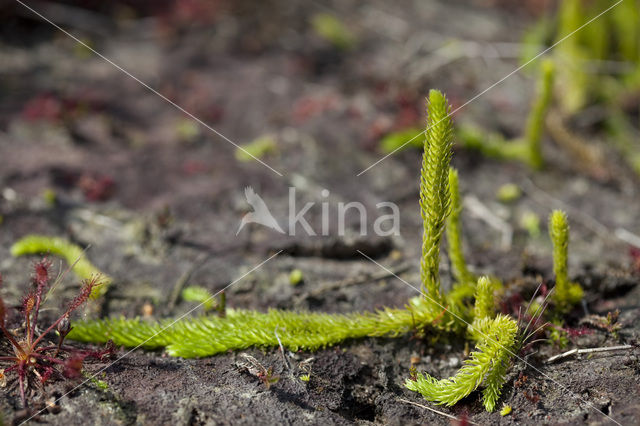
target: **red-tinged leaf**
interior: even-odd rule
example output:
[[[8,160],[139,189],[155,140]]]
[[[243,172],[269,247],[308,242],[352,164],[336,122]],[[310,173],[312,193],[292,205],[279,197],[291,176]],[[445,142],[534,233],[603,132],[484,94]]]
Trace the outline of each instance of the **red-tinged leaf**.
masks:
[[[29,293],[24,297],[22,307],[23,305],[23,311],[25,315],[25,316],[29,316],[31,313],[35,305],[35,296],[33,293]]]
[[[112,196],[115,190],[115,182],[110,176],[94,176],[87,174],[81,176],[78,182],[78,185],[82,190],[86,199],[90,201],[106,201]]]
[[[53,376],[56,371],[54,368],[47,366],[45,368],[44,366],[44,371],[41,375],[40,379],[42,384],[46,382]]]
[[[86,302],[92,293],[93,289],[101,285],[102,280],[100,275],[97,274],[86,280],[85,279],[79,295],[74,298],[65,314],[66,315],[73,311]]]
[[[571,337],[577,337],[585,335],[593,334],[593,330],[585,326],[580,326],[582,327],[574,328],[564,328],[564,331],[567,332],[568,336]]]
[[[38,293],[41,294],[43,289],[45,288],[49,281],[49,274],[52,263],[46,258],[45,258],[38,262],[34,266],[34,281],[37,285]]]
[[[85,358],[92,358],[100,360],[111,357],[116,351],[115,345],[112,340],[109,340],[105,346],[102,350],[94,351],[84,351],[78,352]]]

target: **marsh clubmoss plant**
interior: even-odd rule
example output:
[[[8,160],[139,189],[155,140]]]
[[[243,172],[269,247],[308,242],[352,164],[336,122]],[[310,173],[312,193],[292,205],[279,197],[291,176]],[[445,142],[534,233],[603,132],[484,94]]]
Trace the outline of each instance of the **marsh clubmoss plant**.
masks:
[[[266,312],[226,309],[226,316],[206,315],[177,320],[168,319],[152,322],[141,319],[110,318],[76,322],[68,337],[76,340],[95,343],[113,340],[115,344],[131,347],[141,346],[150,349],[164,348],[169,355],[188,358],[208,356],[223,352],[251,347],[276,347],[280,344],[290,350],[313,350],[337,344],[349,339],[368,337],[393,337],[411,333],[419,335],[427,328],[470,338],[477,345],[462,367],[453,377],[439,380],[425,373],[414,373],[406,382],[406,388],[419,392],[425,399],[440,404],[452,405],[478,388],[482,388],[482,399],[486,410],[494,410],[512,357],[519,349],[523,338],[516,321],[508,316],[495,313],[495,292],[501,285],[500,281],[488,277],[474,278],[464,262],[459,219],[461,205],[456,171],[451,169],[452,127],[447,100],[440,92],[433,90],[429,93],[428,120],[420,180],[420,209],[424,224],[421,263],[422,296],[411,298],[403,308],[386,308],[371,312],[336,314],[291,311],[270,309]],[[450,256],[455,266],[455,282],[450,292],[444,293],[440,287],[439,262],[441,236],[446,227]]]
[[[555,71],[554,62],[550,59],[544,59],[541,64],[537,85],[537,91],[530,108],[523,137],[512,140],[508,140],[498,133],[485,131],[472,125],[460,125],[456,133],[464,147],[480,151],[486,156],[506,160],[514,160],[522,162],[537,170],[543,167],[544,163],[542,155],[541,142],[545,124],[545,118],[552,100]]]
[[[449,185],[451,205],[451,210],[446,222],[446,232],[449,258],[451,263],[455,280],[459,283],[465,284],[473,283],[477,280],[469,270],[465,261],[462,246],[462,236],[460,218],[460,214],[462,210],[462,204],[459,191],[459,182],[457,169],[449,168]]]
[[[449,166],[452,154],[453,133],[451,119],[449,115],[450,110],[446,99],[442,93],[436,90],[431,90],[428,99],[428,117],[420,180],[420,207],[423,224],[422,253],[420,268],[421,285],[429,297],[427,303],[436,305],[431,308],[436,310],[443,305],[444,301],[440,291],[439,263],[441,238],[450,209],[451,202],[449,188]]]
[[[565,0],[558,3],[557,15],[551,19],[542,18],[524,36],[521,62],[526,64],[540,52],[540,46],[549,46],[557,43],[550,56],[556,65],[556,82],[554,89],[561,115],[569,121],[590,109],[599,108],[608,112],[599,122],[609,133],[606,141],[613,144],[623,158],[636,173],[640,174],[640,146],[637,142],[637,108],[628,108],[640,88],[640,11],[637,0],[625,0],[618,2],[603,0],[590,1],[578,0]],[[624,63],[624,67],[610,67],[610,63]],[[559,138],[549,128],[553,138],[560,142]]]
[[[549,232],[553,247],[553,266],[555,277],[555,290],[552,296],[557,312],[562,313],[567,311],[582,299],[583,293],[581,286],[577,283],[570,282],[568,276],[568,254],[569,232],[569,226],[567,217],[565,213],[559,210],[554,210],[550,216],[549,221]]]
[[[545,117],[552,98],[554,74],[554,64],[552,60],[548,59],[541,62],[541,74],[538,86],[538,93],[531,108],[527,121],[524,138],[525,138],[525,143],[528,149],[528,161],[531,166],[536,169],[542,168],[543,164],[541,141],[544,128]]]
[[[501,314],[494,316],[494,303],[493,286],[490,279],[486,277],[481,277],[478,282],[476,294],[476,305],[474,309],[475,317],[472,324],[468,327],[469,336],[476,341],[476,348],[464,362],[462,368],[451,378],[438,380],[427,374],[419,373],[405,382],[406,387],[420,393],[429,401],[450,406],[454,404],[481,386],[484,388],[482,394],[483,404],[488,411],[493,411],[499,398],[511,357],[518,349],[518,325],[513,319]]]
[[[142,344],[143,348],[152,349],[165,348],[168,354],[187,358],[206,357],[230,350],[239,350],[254,346],[261,347],[278,347],[278,336],[283,346],[293,351],[302,349],[313,350],[334,345],[349,339],[367,337],[400,336],[433,322],[434,316],[427,312],[423,301],[416,298],[411,300],[405,309],[385,309],[375,312],[344,314],[333,314],[285,311],[272,309],[265,313],[246,310],[227,309],[225,317],[205,316],[185,319],[175,323],[171,320],[148,322],[141,319],[131,319],[115,318],[76,323],[68,338],[88,342],[104,342],[111,338],[116,344],[133,347]]]
[[[70,265],[73,272],[82,280],[88,280],[94,277],[99,277],[98,285],[94,287],[91,298],[95,299],[105,293],[112,280],[109,276],[103,273],[87,259],[82,248],[62,238],[36,235],[29,235],[14,243],[11,249],[11,254],[15,257],[32,254],[50,254],[62,257]]]
[[[453,405],[482,385],[484,388],[482,392],[483,403],[487,411],[493,411],[503,386],[510,360],[516,346],[518,330],[517,323],[512,319],[500,314],[496,318],[484,321],[482,323],[484,337],[477,342],[475,349],[464,363],[463,367],[451,378],[438,380],[427,374],[418,373],[415,378],[407,379],[405,385],[408,389],[418,392],[428,401],[449,406]]]

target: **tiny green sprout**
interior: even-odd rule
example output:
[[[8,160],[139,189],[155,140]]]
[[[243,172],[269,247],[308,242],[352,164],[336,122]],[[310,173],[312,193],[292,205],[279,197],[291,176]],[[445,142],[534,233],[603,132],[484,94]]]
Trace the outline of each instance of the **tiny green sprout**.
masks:
[[[176,135],[180,141],[188,143],[194,141],[200,134],[200,129],[198,124],[194,120],[183,118],[176,123],[175,127]]]
[[[301,270],[299,269],[294,269],[290,272],[289,277],[289,282],[292,286],[296,286],[302,282],[303,280],[303,274]]]
[[[617,308],[615,312],[608,312],[605,323],[605,329],[613,335],[617,340],[618,336],[618,331],[623,327],[618,321],[620,312]]]
[[[519,222],[520,226],[525,229],[531,238],[535,238],[539,237],[541,233],[540,224],[540,217],[535,213],[531,211],[527,211],[522,214]]]
[[[265,135],[237,148],[235,152],[235,156],[238,161],[247,162],[254,160],[256,158],[261,158],[268,154],[275,152],[277,148],[277,144],[275,138],[269,135]]]
[[[508,183],[501,186],[498,190],[496,196],[499,201],[503,203],[509,203],[513,202],[517,200],[522,196],[522,192],[519,186],[512,183]]]
[[[108,390],[109,388],[108,383],[102,380],[98,379],[95,379],[91,381],[100,389],[104,391]]]
[[[44,190],[42,194],[42,198],[48,207],[51,207],[55,205],[57,201],[57,195],[54,189],[48,188]]]
[[[83,370],[82,375],[97,388],[103,391],[107,391],[109,388],[109,386],[107,382],[103,380],[99,379],[95,376]]]
[[[582,289],[579,284],[570,282],[568,276],[568,255],[569,233],[569,226],[567,217],[565,213],[559,210],[554,210],[550,216],[549,221],[549,232],[553,247],[553,268],[555,276],[555,289],[552,298],[555,304],[557,311],[561,313],[567,311],[582,299],[583,293]]]
[[[562,348],[566,348],[569,343],[567,332],[563,330],[561,326],[560,321],[556,321],[556,323],[550,330],[549,338],[557,347]]]
[[[312,363],[314,360],[313,356],[304,360],[298,364],[298,367],[301,373],[302,373],[299,377],[300,380],[307,383],[310,381],[311,375]]]
[[[332,14],[326,13],[319,13],[314,15],[311,22],[314,32],[320,37],[327,41],[336,48],[342,50],[347,50],[351,49],[355,46],[356,40],[355,36],[339,18]]]
[[[500,411],[500,415],[504,417],[505,416],[509,415],[512,411],[512,407],[510,405],[504,404],[501,410]]]
[[[380,148],[383,153],[390,153],[395,151],[398,149],[412,147],[422,148],[424,143],[423,129],[413,127],[386,134],[380,141]]]
[[[51,254],[59,256],[65,259],[68,264],[71,265],[71,270],[79,277],[84,280],[89,280],[95,276],[99,276],[98,284],[93,290],[91,297],[94,299],[105,294],[112,280],[109,276],[103,273],[87,259],[82,248],[62,238],[56,237],[49,237],[37,235],[29,235],[14,243],[11,249],[11,254],[15,257],[32,254]]]
[[[257,378],[269,389],[271,385],[278,382],[281,376],[274,375],[272,366],[267,367],[263,366],[257,359],[250,355],[246,354],[240,354],[243,360],[236,363],[237,367],[242,370]]]
[[[198,286],[190,286],[183,289],[181,293],[181,297],[184,301],[200,303],[203,307],[205,312],[216,310],[221,318],[226,315],[226,293],[223,291],[219,293],[217,302],[215,299],[215,295],[211,293],[208,289]]]
[[[213,296],[209,290],[203,287],[197,286],[190,286],[183,289],[181,293],[181,297],[184,301],[191,302],[201,303],[205,311],[209,311],[213,309],[216,305],[215,300]]]

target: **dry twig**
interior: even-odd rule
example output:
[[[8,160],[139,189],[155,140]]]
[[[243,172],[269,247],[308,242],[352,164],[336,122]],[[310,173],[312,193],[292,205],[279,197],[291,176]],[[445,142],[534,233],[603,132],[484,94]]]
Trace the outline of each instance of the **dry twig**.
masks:
[[[633,348],[633,345],[621,345],[617,346],[605,347],[594,348],[590,348],[580,349],[576,348],[551,357],[545,362],[550,363],[556,361],[556,360],[565,358],[571,356],[581,354],[589,354],[599,352],[606,352],[611,351],[624,350]]]

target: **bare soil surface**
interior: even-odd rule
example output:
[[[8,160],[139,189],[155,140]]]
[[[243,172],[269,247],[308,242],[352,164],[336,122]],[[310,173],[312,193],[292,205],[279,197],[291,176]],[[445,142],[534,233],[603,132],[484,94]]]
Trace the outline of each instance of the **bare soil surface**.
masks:
[[[103,7],[44,2],[32,6],[131,73],[239,145],[271,134],[277,147],[261,159],[283,176],[255,161],[237,161],[234,145],[194,122],[164,100],[18,4],[1,6],[0,74],[0,269],[3,279],[2,295],[7,304],[20,304],[34,258],[12,258],[9,249],[20,237],[32,233],[63,236],[89,248],[88,257],[115,280],[104,301],[85,308],[84,317],[149,314],[154,318],[179,316],[195,306],[176,297],[181,287],[195,284],[219,291],[276,252],[282,253],[229,288],[226,297],[230,307],[265,310],[269,307],[345,313],[403,304],[417,292],[358,253],[364,252],[418,287],[421,223],[418,205],[419,150],[406,148],[360,174],[383,156],[377,142],[384,133],[424,122],[424,98],[431,87],[445,91],[455,108],[518,67],[516,47],[524,30],[539,17],[543,2],[432,1],[428,2],[281,1],[243,2],[196,2],[175,10],[171,5]],[[563,349],[547,341],[537,345],[526,362],[515,360],[500,400],[514,409],[509,416],[485,412],[477,392],[443,412],[481,424],[613,424],[637,424],[640,420],[640,353],[638,349],[568,358],[550,365],[547,357],[574,347],[596,347],[635,343],[640,335],[640,267],[623,236],[640,233],[640,182],[592,128],[577,130],[605,152],[607,178],[594,178],[549,139],[544,140],[545,169],[536,173],[517,163],[503,163],[457,148],[454,157],[467,207],[462,213],[467,257],[475,272],[495,274],[506,282],[507,294],[530,295],[539,279],[552,280],[551,245],[546,234],[546,218],[553,208],[566,209],[571,221],[570,273],[586,289],[585,304],[567,318],[568,327],[579,328],[589,315],[620,311],[617,334],[592,327]],[[310,382],[303,382],[285,366],[280,350],[259,348],[246,351],[281,379],[269,387],[238,366],[242,356],[236,352],[198,360],[173,359],[160,352],[133,351],[113,364],[89,363],[86,368],[104,382],[106,390],[91,381],[68,393],[78,382],[55,382],[29,396],[34,405],[61,396],[58,413],[41,413],[37,422],[56,424],[450,424],[450,419],[399,399],[435,407],[402,386],[411,364],[440,378],[454,374],[465,357],[465,342],[458,338],[420,339],[409,335],[394,339],[363,339],[313,353],[286,354],[291,366],[313,357]],[[341,238],[282,234],[251,224],[236,236],[240,220],[249,209],[244,198],[245,186],[252,186],[283,224],[288,219],[289,187],[296,187],[297,212],[308,202],[316,202],[304,217],[318,233],[322,225],[321,202],[329,202],[331,235],[338,235],[337,204],[357,200],[367,206],[367,235],[362,238],[356,214],[347,215],[347,235]],[[523,69],[458,112],[453,120],[473,121],[511,136],[521,133],[533,93],[533,77]],[[312,30],[312,17],[327,11],[339,16],[358,39],[353,50],[338,50]],[[374,220],[385,213],[375,205],[388,200],[400,206],[400,237],[377,237],[372,232]],[[25,419],[14,381],[8,380],[0,405],[6,424]],[[495,192],[506,182],[521,186],[524,196],[509,204],[498,203]],[[49,306],[61,306],[78,288],[73,276],[67,277]],[[528,233],[519,223],[528,212],[540,217],[540,235]],[[304,281],[294,288],[287,277],[293,268],[303,271]],[[443,282],[450,284],[448,260],[442,256]],[[502,230],[488,226],[486,217],[503,222]]]

